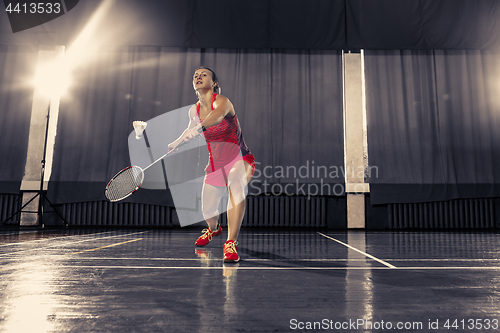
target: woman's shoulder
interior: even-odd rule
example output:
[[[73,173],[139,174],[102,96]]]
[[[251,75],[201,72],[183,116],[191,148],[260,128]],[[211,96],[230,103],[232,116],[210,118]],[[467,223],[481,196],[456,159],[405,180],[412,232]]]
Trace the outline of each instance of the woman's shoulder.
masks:
[[[214,107],[217,107],[222,106],[223,108],[227,108],[228,112],[229,115],[234,117],[235,113],[234,107],[230,100],[226,96],[218,94],[217,94],[214,101]]]
[[[229,102],[230,103],[229,97],[228,99],[226,96],[220,94],[216,94],[215,97],[214,102],[225,103]]]

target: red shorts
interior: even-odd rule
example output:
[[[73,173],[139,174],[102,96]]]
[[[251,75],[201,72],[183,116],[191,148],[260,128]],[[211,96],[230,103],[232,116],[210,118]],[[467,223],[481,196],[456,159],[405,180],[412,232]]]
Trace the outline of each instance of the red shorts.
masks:
[[[251,166],[252,170],[252,177],[255,173],[255,159],[253,155],[249,154],[250,155],[236,157],[235,159],[223,167],[219,168],[212,172],[207,172],[205,176],[204,183],[215,186],[228,186],[228,176],[235,163],[241,160],[245,161]]]

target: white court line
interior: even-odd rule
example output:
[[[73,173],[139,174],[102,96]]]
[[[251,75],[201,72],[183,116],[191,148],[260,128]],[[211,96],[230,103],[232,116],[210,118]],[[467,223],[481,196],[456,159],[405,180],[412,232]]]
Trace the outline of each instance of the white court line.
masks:
[[[254,235],[261,236],[283,236],[287,237],[296,235],[299,236],[313,236],[317,234],[316,232],[305,233],[301,232],[283,233],[284,232],[270,233],[254,233],[250,231],[251,232],[240,232],[240,234],[244,235],[249,237]]]
[[[79,259],[84,260],[135,260],[170,261],[198,261],[202,260],[204,261],[209,260],[218,261],[221,259],[213,258],[149,258],[143,257],[139,258],[127,257],[85,257]],[[253,261],[286,262],[335,262],[358,261],[366,262],[366,259],[355,259],[357,258],[349,259],[345,258],[325,259],[306,259],[302,258],[294,259],[293,258],[287,259],[268,259],[248,258],[243,261]],[[402,262],[411,261],[420,262],[418,261],[427,262],[471,262],[500,261],[500,259],[386,259],[384,260],[398,261]]]
[[[417,267],[397,267],[398,270],[500,270],[500,266],[479,267],[469,266],[462,266],[464,267],[456,266],[450,266],[430,267],[421,267],[415,266]]]
[[[119,237],[123,237],[131,235],[140,234],[150,232],[148,231],[144,231],[142,232],[130,233],[118,235],[104,237],[88,239],[79,241],[69,242],[60,244],[56,244],[48,246],[35,248],[24,250],[8,253],[0,254],[0,258],[2,256],[14,255],[20,253],[38,250],[49,249],[47,248],[58,247],[73,244],[81,243],[86,242],[103,239]]]
[[[85,250],[68,254],[69,255],[81,254],[82,253],[91,252],[103,249],[117,246],[133,242],[138,241],[143,239],[141,238],[137,239],[135,239],[122,242],[108,245],[96,248],[90,249]]]
[[[113,232],[115,231],[109,231],[107,232],[102,232],[93,234],[77,235],[72,235],[57,237],[58,236],[48,238],[32,240],[22,241],[24,242],[12,243],[4,244],[0,245],[0,247],[4,247],[9,246],[26,244],[31,243],[47,241],[57,239],[57,240],[66,238],[82,236],[87,236],[100,235]]]
[[[400,259],[385,259],[387,260],[405,262],[409,262],[413,261],[420,262],[477,262],[496,261],[500,261],[500,259],[491,258],[487,259],[462,258],[455,258],[457,259],[449,258],[440,258],[430,259],[426,258],[422,259],[414,258],[403,259],[399,258]]]
[[[237,266],[240,264],[233,264],[225,266],[193,267],[187,266],[122,266],[100,265],[96,266],[92,265],[64,265],[65,268],[111,269],[153,269],[164,270],[168,269],[177,270],[226,270],[230,269],[241,270],[388,270],[392,268],[388,267],[384,267],[380,266],[376,267],[253,267]],[[496,267],[397,267],[396,270],[500,270],[500,266]]]
[[[386,262],[371,255],[353,247],[336,239],[323,234],[319,232],[318,233],[318,234],[324,237],[337,242],[347,247],[372,259],[390,268],[397,268],[397,267]]]
[[[117,257],[82,257],[78,260],[126,260],[131,261],[136,260],[141,261],[145,261],[149,260],[154,261],[220,261],[223,259],[217,258],[145,258]],[[266,259],[250,258],[243,261],[261,262],[259,261],[267,262],[338,262],[355,261],[359,261],[366,262],[366,259],[303,259]]]

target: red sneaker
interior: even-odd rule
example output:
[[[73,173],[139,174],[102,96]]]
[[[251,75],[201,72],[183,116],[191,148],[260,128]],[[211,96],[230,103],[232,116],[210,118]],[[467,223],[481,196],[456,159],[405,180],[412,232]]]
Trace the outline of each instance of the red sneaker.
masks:
[[[238,243],[232,240],[228,240],[224,245],[223,249],[224,253],[223,260],[225,262],[237,262],[241,259],[240,258],[237,253],[237,247]]]
[[[212,239],[213,236],[217,236],[221,234],[222,232],[222,228],[219,224],[219,227],[217,231],[211,231],[210,228],[204,229],[203,230],[203,235],[198,238],[195,243],[198,246],[204,246],[208,244]]]

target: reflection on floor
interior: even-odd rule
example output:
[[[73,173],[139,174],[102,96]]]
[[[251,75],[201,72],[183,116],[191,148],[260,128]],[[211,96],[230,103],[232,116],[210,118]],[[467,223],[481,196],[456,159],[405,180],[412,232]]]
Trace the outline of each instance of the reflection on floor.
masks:
[[[478,322],[500,330],[499,291],[500,237],[497,233],[411,232],[341,232],[298,230],[243,229],[240,235],[238,251],[243,260],[236,264],[223,264],[222,249],[225,235],[216,238],[205,248],[195,248],[194,243],[201,229],[68,229],[56,230],[0,230],[0,332],[227,332],[360,331],[429,331],[444,330],[456,320],[453,331],[470,331],[478,328]]]

